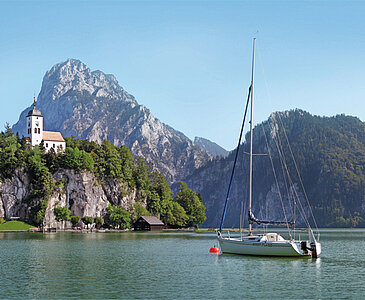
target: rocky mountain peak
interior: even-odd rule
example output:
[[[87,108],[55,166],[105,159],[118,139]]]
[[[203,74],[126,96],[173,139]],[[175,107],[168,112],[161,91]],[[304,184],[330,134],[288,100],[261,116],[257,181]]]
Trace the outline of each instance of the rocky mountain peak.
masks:
[[[83,94],[97,97],[118,98],[123,98],[124,91],[122,87],[119,86],[118,82],[114,76],[97,70],[92,72],[86,65],[79,60],[75,59],[69,59],[64,62],[59,63],[54,66],[48,71],[46,73],[43,79],[42,88],[38,98],[40,102],[52,100],[56,100],[66,95],[70,98],[73,96]]]
[[[52,67],[44,76],[41,91],[38,96],[37,107],[44,117],[44,130],[60,131],[66,137],[73,135],[77,138],[87,139],[100,143],[105,139],[110,140],[116,146],[126,145],[134,154],[141,155],[163,174],[170,183],[176,180],[181,180],[212,157],[205,149],[195,144],[183,134],[164,124],[153,115],[148,108],[138,104],[134,97],[125,91],[118,83],[117,79],[112,75],[106,74],[98,70],[92,71],[81,61],[74,59],[69,59],[64,62],[59,63]],[[25,116],[31,107],[27,107],[21,114],[18,122],[13,126],[13,130],[21,135],[25,135]]]

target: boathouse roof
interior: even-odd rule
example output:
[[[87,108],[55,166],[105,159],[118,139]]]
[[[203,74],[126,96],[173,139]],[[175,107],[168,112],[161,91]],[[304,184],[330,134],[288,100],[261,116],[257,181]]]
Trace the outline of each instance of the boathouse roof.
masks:
[[[143,219],[148,223],[151,225],[164,225],[164,223],[156,217],[154,216],[141,216],[140,219],[142,218]]]

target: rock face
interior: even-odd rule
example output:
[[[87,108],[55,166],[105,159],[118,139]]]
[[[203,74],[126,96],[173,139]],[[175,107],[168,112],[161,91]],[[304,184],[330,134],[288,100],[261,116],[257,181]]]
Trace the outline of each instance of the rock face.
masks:
[[[164,175],[169,183],[187,177],[194,169],[201,166],[213,157],[206,150],[195,144],[183,134],[164,124],[154,117],[146,107],[138,104],[134,97],[126,92],[118,83],[114,76],[98,71],[92,71],[79,60],[69,59],[52,67],[44,76],[41,90],[37,100],[37,107],[44,117],[44,130],[59,131],[66,137],[73,136],[94,141],[100,143],[106,138],[117,146],[126,145],[134,154],[142,156]],[[25,117],[31,106],[21,113],[19,120],[13,127],[13,131],[25,135]]]
[[[8,179],[4,182],[0,182],[0,217],[10,218],[13,217],[19,217],[25,219],[30,213],[31,206],[22,199],[26,199],[29,194],[28,187],[30,183],[29,177],[27,175],[22,169],[17,169],[14,175],[11,180]]]
[[[124,192],[124,184],[110,179],[108,183],[100,184],[96,179],[93,173],[87,172],[76,172],[73,170],[60,169],[53,177],[57,180],[63,179],[65,186],[65,190],[53,193],[49,199],[44,221],[44,226],[49,227],[62,228],[63,224],[56,221],[53,211],[56,206],[67,206],[71,211],[71,215],[98,217],[105,217],[108,204],[118,205],[127,210],[131,208],[137,202],[144,207],[147,207],[144,198],[140,196],[136,190],[133,190],[128,193]],[[35,199],[31,203],[26,199],[30,194],[29,186],[30,182],[27,173],[22,169],[17,169],[11,180],[7,179],[0,183],[0,216],[9,219],[12,217],[19,217],[26,220],[31,218],[32,207],[36,206],[40,199]],[[71,226],[70,221],[66,224],[67,227]]]
[[[217,144],[207,139],[200,137],[195,137],[194,142],[195,145],[198,145],[205,149],[207,152],[214,156],[214,157],[219,156],[225,157],[228,156],[229,152]]]

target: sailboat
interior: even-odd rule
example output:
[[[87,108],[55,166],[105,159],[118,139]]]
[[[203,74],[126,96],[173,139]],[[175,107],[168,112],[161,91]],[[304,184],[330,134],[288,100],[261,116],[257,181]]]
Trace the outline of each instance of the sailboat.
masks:
[[[319,232],[316,239],[314,232],[307,221],[308,228],[303,230],[308,231],[308,240],[295,240],[290,233],[290,239],[286,239],[278,233],[274,232],[266,232],[262,234],[254,234],[252,228],[253,224],[264,225],[273,225],[277,226],[284,225],[293,229],[295,222],[281,221],[274,221],[260,220],[253,215],[252,208],[253,164],[253,108],[254,86],[255,54],[255,43],[256,39],[254,37],[253,44],[251,83],[249,89],[244,116],[239,139],[228,189],[220,226],[217,232],[217,237],[220,247],[222,253],[238,254],[245,255],[274,256],[290,257],[311,256],[315,259],[321,252],[321,244],[319,241]],[[248,225],[248,233],[239,237],[231,237],[229,233],[225,236],[223,234],[223,226],[233,179],[243,132],[243,130],[249,104],[250,102],[250,138],[249,181]]]

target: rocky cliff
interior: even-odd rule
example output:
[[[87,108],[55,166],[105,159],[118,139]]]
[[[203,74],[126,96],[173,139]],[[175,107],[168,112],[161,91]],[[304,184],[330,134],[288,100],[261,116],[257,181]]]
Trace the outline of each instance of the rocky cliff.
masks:
[[[80,172],[69,169],[60,169],[54,175],[54,180],[61,180],[65,183],[62,190],[53,192],[48,201],[43,224],[47,227],[51,227],[62,228],[62,223],[56,221],[53,211],[56,206],[67,206],[71,211],[71,215],[98,217],[105,217],[107,207],[109,203],[120,206],[126,210],[130,210],[136,202],[146,207],[145,199],[139,196],[138,192],[134,189],[128,195],[122,194],[124,183],[111,179],[102,184],[96,179],[93,173],[89,172]],[[9,219],[13,217],[19,217],[26,220],[31,220],[32,216],[33,210],[40,203],[40,199],[28,199],[31,192],[29,175],[22,168],[18,168],[12,178],[0,183],[0,216]],[[65,225],[71,227],[71,223]]]
[[[195,144],[183,134],[164,124],[153,116],[147,108],[138,104],[134,97],[125,91],[118,83],[114,76],[98,71],[92,71],[79,60],[69,59],[52,67],[44,76],[41,90],[37,99],[37,107],[42,113],[44,117],[44,130],[59,131],[66,137],[73,136],[101,143],[106,138],[116,146],[125,145],[135,154],[142,156],[163,174],[170,183],[188,176],[194,169],[203,165],[212,157],[205,149]],[[13,131],[25,135],[25,117],[31,106],[21,113],[19,120],[13,127]]]

